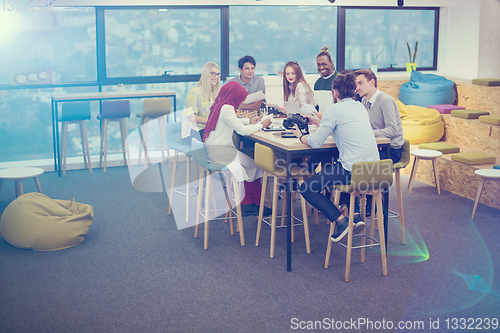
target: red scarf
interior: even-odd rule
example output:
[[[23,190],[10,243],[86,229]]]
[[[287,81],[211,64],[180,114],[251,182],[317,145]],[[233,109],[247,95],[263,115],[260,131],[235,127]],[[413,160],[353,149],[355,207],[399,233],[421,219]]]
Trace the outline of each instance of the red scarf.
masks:
[[[223,86],[220,90],[215,100],[213,105],[211,106],[210,111],[206,125],[203,134],[203,142],[205,142],[209,135],[211,131],[215,130],[217,123],[219,119],[221,108],[225,105],[229,105],[233,106],[236,112],[237,107],[246,99],[248,93],[239,83],[235,81],[231,81]]]

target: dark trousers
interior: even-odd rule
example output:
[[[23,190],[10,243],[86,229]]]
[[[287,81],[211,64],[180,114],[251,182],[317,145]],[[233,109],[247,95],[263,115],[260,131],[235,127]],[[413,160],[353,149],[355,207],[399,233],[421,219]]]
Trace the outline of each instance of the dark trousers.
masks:
[[[325,196],[321,192],[330,186],[337,185],[346,185],[350,183],[351,176],[351,172],[344,169],[340,163],[333,164],[328,163],[323,166],[322,170],[301,184],[299,190],[303,197],[312,205],[319,210],[332,222],[336,220],[342,213],[332,202],[329,197]]]

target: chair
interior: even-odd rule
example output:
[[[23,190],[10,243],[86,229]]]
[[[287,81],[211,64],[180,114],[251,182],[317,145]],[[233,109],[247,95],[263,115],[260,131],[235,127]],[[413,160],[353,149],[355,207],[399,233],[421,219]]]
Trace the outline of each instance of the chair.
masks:
[[[164,152],[165,148],[169,157],[170,155],[169,147],[165,143],[163,137],[163,131],[162,131],[164,123],[162,119],[171,112],[170,98],[155,98],[153,99],[144,99],[143,111],[136,114],[136,116],[141,118],[141,144],[139,147],[139,163],[140,165],[142,150],[142,145],[144,145],[144,151],[145,157],[144,164],[144,168],[146,168],[148,157],[148,126],[143,126],[151,120],[157,119],[159,126],[160,146],[163,160],[165,159]],[[170,160],[168,165],[172,166],[172,162]]]
[[[404,168],[409,164],[410,160],[410,145],[409,140],[405,139],[402,151],[402,155],[400,161],[394,164],[393,168],[395,175],[396,187],[397,191],[398,209],[398,213],[393,217],[399,217],[401,229],[402,244],[406,244],[405,236],[404,213],[403,209],[402,192],[401,183],[400,170]],[[372,238],[374,236],[371,234]]]
[[[99,167],[103,167],[103,172],[106,173],[107,165],[107,156],[108,152],[107,145],[107,127],[109,122],[118,122],[120,126],[120,130],[122,146],[121,151],[123,154],[124,165],[127,165],[127,160],[129,160],[128,151],[126,148],[126,139],[127,135],[126,124],[126,118],[130,118],[130,104],[129,100],[118,100],[114,101],[102,101],[101,114],[96,117],[101,121],[100,150],[100,156]],[[103,157],[104,159],[104,167],[103,164]]]
[[[227,183],[231,183],[234,191],[234,196],[236,205],[237,231],[239,230],[241,247],[245,245],[244,234],[241,215],[241,197],[239,185],[230,172],[224,165],[209,162],[205,144],[194,138],[193,137],[191,145],[191,155],[195,162],[200,166],[199,185],[197,205],[197,211],[195,230],[195,238],[197,238],[199,233],[199,226],[204,188],[203,176],[205,175],[206,179],[205,211],[204,214],[205,221],[204,234],[204,249],[208,249],[209,222],[210,204],[210,191],[213,191],[213,185],[211,180],[211,176],[216,173],[225,173]],[[230,201],[231,195],[229,192],[230,186],[227,187],[228,192],[225,193],[226,199],[230,210],[232,206]],[[234,228],[231,220],[230,229],[232,236],[234,233]],[[217,207],[214,207],[214,211],[216,211]],[[212,198],[215,198],[215,192],[214,194]]]
[[[178,162],[178,156],[179,152],[184,153],[187,159],[186,162],[186,186],[185,193],[177,192],[186,196],[186,222],[190,221],[189,220],[189,214],[190,192],[190,173],[191,151],[192,148],[191,145],[187,145],[182,143],[181,132],[182,122],[175,122],[173,123],[167,123],[165,128],[166,130],[166,134],[167,146],[171,149],[175,151],[174,156],[173,167],[171,181],[171,186],[169,200],[169,205],[168,214],[171,214],[172,210],[173,197],[174,193],[174,187],[175,183],[177,166]],[[195,162],[195,175],[197,175],[197,165]]]
[[[90,102],[67,102],[62,104],[62,111],[60,120],[61,124],[61,129],[62,131],[61,138],[63,154],[63,176],[67,175],[66,174],[67,149],[68,133],[68,124],[78,124],[80,128],[82,150],[85,168],[87,168],[87,162],[90,174],[92,174],[92,170],[87,133],[85,122],[85,120],[91,120]]]
[[[385,160],[370,162],[362,162],[354,163],[351,172],[351,181],[350,185],[336,185],[336,191],[350,193],[349,222],[347,240],[347,245],[339,242],[339,244],[347,248],[346,260],[345,281],[349,282],[352,249],[361,249],[361,262],[365,261],[365,247],[380,246],[383,272],[384,277],[387,275],[387,266],[383,218],[382,195],[382,189],[389,188],[394,180],[392,174],[393,166],[392,159]],[[353,235],[355,197],[362,194],[361,207],[363,220],[366,220],[365,204],[367,193],[373,196],[371,211],[371,229],[374,230],[375,202],[377,206],[377,219],[379,234],[379,242],[370,236],[366,236],[365,233],[361,234]],[[324,268],[328,268],[332,244],[331,236],[334,234],[336,223],[331,222]],[[353,236],[361,236],[361,246],[353,246]],[[365,245],[365,236],[378,243],[369,245]],[[335,203],[338,207],[339,195],[336,195]]]
[[[275,253],[276,226],[277,210],[279,187],[279,178],[287,177],[287,168],[284,166],[277,168],[278,165],[277,158],[273,149],[259,143],[255,143],[255,164],[260,168],[264,170],[263,182],[261,196],[256,239],[256,246],[259,245],[260,236],[262,224],[266,190],[268,177],[274,177],[273,197],[272,202],[271,233],[270,258],[273,258]],[[311,253],[310,244],[308,222],[306,203],[305,199],[301,195],[301,203],[303,218],[303,223],[306,247],[306,252]],[[298,166],[292,166],[290,171],[292,179],[297,179],[299,187],[306,178],[312,176],[307,170]],[[292,211],[292,242],[294,238],[293,231],[293,208]],[[285,201],[287,200],[283,200],[283,215],[284,217]]]

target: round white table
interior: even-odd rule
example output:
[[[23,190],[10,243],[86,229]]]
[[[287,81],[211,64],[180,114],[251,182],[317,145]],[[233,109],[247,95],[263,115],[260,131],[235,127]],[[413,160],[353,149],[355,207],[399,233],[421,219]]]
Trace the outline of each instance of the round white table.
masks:
[[[496,169],[477,169],[479,170],[475,170],[475,173],[481,177],[477,193],[473,210],[471,219],[475,217],[474,216],[484,185],[485,180],[500,180],[500,170]]]
[[[44,173],[44,169],[33,167],[24,167],[20,168],[8,168],[0,170],[0,192],[2,187],[4,180],[11,180],[15,181],[16,198],[23,194],[23,189],[22,180],[29,178],[33,178],[39,192],[42,193],[39,181],[38,180],[38,176]]]
[[[409,194],[411,194],[412,189],[414,180],[418,167],[419,162],[421,159],[426,160],[432,160],[435,179],[438,195],[440,195],[439,175],[437,163],[437,158],[443,155],[440,151],[426,149],[417,149],[410,151],[411,155],[415,156],[408,186],[409,188]]]

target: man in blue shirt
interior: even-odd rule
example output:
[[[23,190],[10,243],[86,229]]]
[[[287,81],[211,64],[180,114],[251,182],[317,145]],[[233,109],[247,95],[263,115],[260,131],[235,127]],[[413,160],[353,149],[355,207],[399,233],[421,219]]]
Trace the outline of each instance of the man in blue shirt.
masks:
[[[348,218],[333,204],[329,198],[322,194],[323,190],[331,185],[340,184],[346,185],[350,183],[352,166],[355,162],[378,161],[379,157],[376,141],[371,128],[368,116],[362,104],[352,99],[356,93],[356,86],[354,73],[338,74],[333,85],[333,95],[336,103],[327,108],[320,120],[312,116],[308,117],[310,124],[315,124],[320,127],[311,135],[303,135],[301,131],[296,128],[292,130],[302,143],[315,148],[320,148],[331,134],[339,151],[339,163],[330,163],[323,165],[321,171],[302,183],[299,190],[305,199],[324,214],[332,222],[337,221],[337,233],[331,236],[334,242],[338,242],[347,234]],[[364,229],[365,225],[361,218],[356,218],[353,231],[357,233]]]

